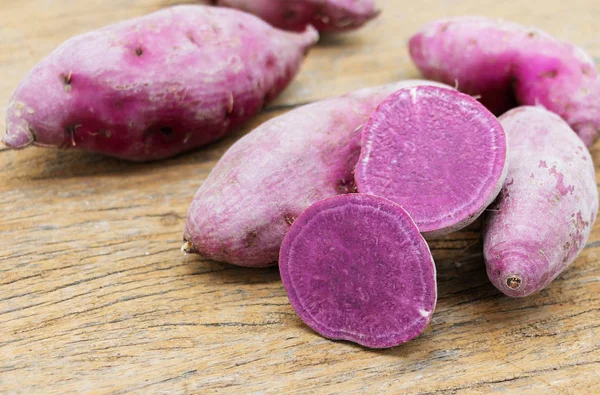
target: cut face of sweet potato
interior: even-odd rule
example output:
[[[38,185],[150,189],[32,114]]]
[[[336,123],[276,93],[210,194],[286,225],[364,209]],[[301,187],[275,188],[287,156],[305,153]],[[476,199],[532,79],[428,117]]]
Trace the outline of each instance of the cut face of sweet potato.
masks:
[[[385,197],[401,205],[412,217],[421,231],[427,236],[433,236],[461,229],[474,221],[495,198],[500,190],[506,174],[506,137],[501,125],[493,115],[473,98],[450,89],[435,87],[415,87],[398,91],[385,100],[370,117],[363,129],[361,156],[357,165],[355,175],[358,192]]]
[[[330,198],[316,203],[299,216],[286,236],[280,253],[280,272],[291,303],[304,322],[324,337],[351,341],[372,348],[388,348],[407,342],[422,333],[429,322],[435,307],[437,294],[434,263],[427,244],[409,215],[399,206],[383,198],[360,194],[351,194]]]

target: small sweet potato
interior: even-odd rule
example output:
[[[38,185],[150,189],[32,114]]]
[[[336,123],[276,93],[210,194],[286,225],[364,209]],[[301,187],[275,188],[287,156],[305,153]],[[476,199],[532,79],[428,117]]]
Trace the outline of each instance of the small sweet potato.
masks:
[[[399,90],[386,99],[370,116],[363,129],[361,156],[356,167],[355,176],[358,192],[382,196],[402,206],[409,214],[426,237],[432,237],[458,230],[470,224],[481,215],[486,207],[494,201],[503,185],[507,170],[507,139],[502,127],[495,116],[472,97],[451,89],[429,86],[422,86]]]
[[[507,178],[499,197],[489,211],[484,232],[484,252],[489,279],[501,291],[510,297],[524,297],[541,290],[546,286],[574,261],[585,245],[598,212],[598,197],[594,167],[590,154],[568,125],[558,116],[540,107],[520,107],[505,114],[500,119],[509,139],[509,170]]]
[[[276,29],[254,16],[237,10],[205,6],[178,6],[114,25],[70,39],[39,63],[18,87],[9,105],[7,116],[7,130],[3,140],[8,147],[21,148],[30,145],[77,148],[135,161],[155,160],[169,157],[214,141],[258,112],[287,86],[298,70],[304,54],[318,39],[318,33],[310,27],[303,33],[292,33]]]
[[[389,95],[400,88],[425,84],[443,85],[425,81],[404,81],[382,87],[365,89],[343,96],[309,104],[279,116],[265,123],[235,143],[224,155],[195,195],[188,213],[184,237],[184,250],[200,254],[209,259],[245,266],[261,267],[276,263],[281,243],[290,226],[301,213],[312,204],[325,198],[355,191],[353,172],[360,152],[361,125],[366,121],[370,113]]]
[[[481,96],[481,102],[498,116],[516,105],[541,105],[565,119],[578,134],[588,147],[600,136],[600,80],[594,62],[581,48],[558,39],[540,30],[509,22],[481,17],[460,17],[435,21],[427,25],[410,40],[410,53],[416,64],[426,78],[458,85],[458,89],[469,94]]]
[[[357,29],[376,17],[379,13],[373,0],[216,0],[212,2],[218,5],[237,8],[256,15],[278,28],[295,31],[301,31],[308,25],[312,25],[322,32],[337,32]]]
[[[437,290],[435,265],[428,246],[411,217],[398,205],[384,198],[360,193],[333,197],[317,202],[300,215],[285,237],[279,260],[281,277],[291,303],[297,313],[304,322],[324,337],[351,341],[370,348],[389,348],[406,342],[421,334],[429,323],[436,304]]]

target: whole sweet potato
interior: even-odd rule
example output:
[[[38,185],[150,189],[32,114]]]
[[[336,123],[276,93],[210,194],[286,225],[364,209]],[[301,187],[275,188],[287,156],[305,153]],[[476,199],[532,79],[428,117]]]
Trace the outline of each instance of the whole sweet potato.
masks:
[[[505,114],[500,119],[509,139],[509,172],[505,183],[497,201],[490,209],[484,233],[484,252],[489,278],[496,287],[508,296],[523,297],[539,291],[545,287],[574,261],[585,245],[598,211],[598,198],[594,167],[590,154],[566,123],[556,115],[540,107],[520,107]]]
[[[562,41],[540,30],[509,22],[481,17],[460,17],[435,21],[427,25],[410,40],[410,50],[412,58],[426,78],[458,85],[459,90],[481,97],[481,102],[498,116],[516,105],[542,105],[564,118],[579,135],[586,145],[590,146],[600,134],[600,80],[594,62],[581,48]]]
[[[22,148],[30,145],[77,148],[135,161],[155,160],[172,156],[219,139],[234,127],[249,119],[284,89],[295,75],[308,48],[318,40],[318,34],[310,27],[303,33],[291,33],[275,29],[256,17],[236,10],[206,6],[178,6],[114,25],[70,39],[39,63],[18,87],[9,105],[7,116],[7,130],[3,140],[9,147]]]
[[[336,32],[357,29],[376,17],[379,13],[373,0],[214,0],[217,5],[237,8],[256,15],[278,28],[296,31],[302,30],[308,25],[312,25],[320,31],[325,32]]]
[[[381,87],[364,89],[347,95],[306,105],[268,121],[235,143],[223,156],[196,194],[188,213],[184,237],[184,250],[200,254],[210,259],[245,266],[261,267],[276,263],[281,243],[290,226],[301,213],[312,204],[324,198],[355,191],[353,172],[360,152],[361,125],[366,121],[369,115],[385,98],[398,89],[425,84],[440,84],[424,81],[405,81]]]

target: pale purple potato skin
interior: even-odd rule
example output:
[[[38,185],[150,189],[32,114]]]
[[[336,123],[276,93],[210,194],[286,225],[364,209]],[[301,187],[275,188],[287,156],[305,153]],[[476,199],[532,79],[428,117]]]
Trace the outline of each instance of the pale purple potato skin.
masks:
[[[11,148],[22,148],[32,144],[47,147],[76,148],[134,161],[145,161],[167,158],[217,140],[258,112],[287,86],[297,72],[305,53],[318,39],[318,35],[312,27],[299,34],[275,29],[256,17],[236,10],[206,6],[177,6],[72,38],[39,63],[18,87],[9,105],[7,116],[7,130],[3,140]]]
[[[377,105],[393,92],[401,88],[425,84],[443,85],[432,82],[415,80],[400,82],[380,87],[363,89],[346,95],[306,105],[270,120],[239,140],[226,152],[197,192],[188,212],[184,240],[191,244],[185,249],[213,260],[251,267],[260,267],[276,264],[281,243],[291,224],[310,205],[325,198],[355,191],[353,173],[360,151],[360,128]]]
[[[417,66],[426,78],[457,85],[460,91],[481,96],[481,102],[497,115],[519,105],[542,105],[565,119],[578,134],[588,147],[600,136],[600,79],[593,60],[580,48],[560,40],[538,29],[500,20],[478,17],[458,17],[435,21],[427,25],[410,39],[410,53]]]
[[[376,17],[379,13],[374,0],[215,0],[216,5],[237,8],[256,15],[278,28],[295,31],[302,31],[307,25],[311,25],[321,32],[340,32],[357,29]]]
[[[508,176],[498,199],[489,210],[484,231],[484,254],[489,278],[500,291],[511,297],[524,297],[542,290],[575,260],[584,247],[589,236],[598,211],[598,197],[594,167],[591,156],[584,145],[560,117],[540,107],[520,107],[505,114],[500,119],[509,138],[510,162]]]
[[[300,215],[287,234],[282,245],[279,262],[282,280],[292,306],[303,321],[314,330],[326,338],[351,341],[370,348],[390,348],[404,343],[420,335],[429,323],[436,304],[437,294],[435,265],[428,246],[411,217],[398,205],[384,198],[361,194],[349,194],[330,198],[317,202]]]
[[[496,117],[472,97],[451,89],[427,86],[399,90],[386,99],[371,115],[363,129],[361,156],[356,167],[355,176],[358,192],[381,196],[391,200],[400,205],[410,214],[423,234],[429,238],[449,233],[466,227],[478,218],[497,196],[504,182],[508,168],[506,135]]]

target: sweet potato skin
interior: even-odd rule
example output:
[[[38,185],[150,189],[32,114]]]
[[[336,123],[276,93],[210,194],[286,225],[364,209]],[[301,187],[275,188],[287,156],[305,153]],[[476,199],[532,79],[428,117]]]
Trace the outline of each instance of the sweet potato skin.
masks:
[[[360,152],[360,128],[370,114],[385,98],[398,89],[424,84],[443,86],[432,82],[418,80],[401,82],[380,87],[363,89],[347,95],[306,105],[268,121],[238,141],[226,152],[197,192],[189,209],[184,236],[187,251],[198,253],[209,259],[243,266],[258,267],[276,264],[281,243],[290,226],[303,211],[317,201],[337,195],[355,191],[353,172]]]
[[[509,138],[509,170],[507,178],[499,197],[489,210],[484,231],[484,253],[489,278],[500,291],[511,297],[521,297],[530,295],[543,289],[575,260],[586,244],[598,211],[598,195],[591,155],[565,122],[558,116],[540,107],[525,107],[514,109],[502,116],[500,120]]]
[[[594,62],[581,48],[558,39],[541,30],[505,21],[479,17],[458,17],[435,21],[427,25],[418,33],[412,37],[409,44],[411,56],[419,69],[426,78],[458,85],[458,89],[469,94],[481,96],[481,102],[497,115],[519,105],[541,105],[561,116],[578,134],[588,147],[600,136],[600,80]]]
[[[279,0],[215,0],[214,3],[218,5],[237,8],[256,15],[278,28],[295,31],[300,31],[310,24],[322,32],[338,32],[351,30],[359,28],[369,21],[375,18],[379,13],[373,0],[289,0],[285,1]]]
[[[9,147],[20,148],[30,145],[77,148],[135,161],[163,159],[214,141],[251,117],[286,87],[298,70],[305,52],[319,37],[312,27],[300,34],[275,29],[256,17],[236,10],[206,6],[177,6],[72,38],[39,63],[18,87],[9,105],[7,116],[7,131],[3,139]]]

